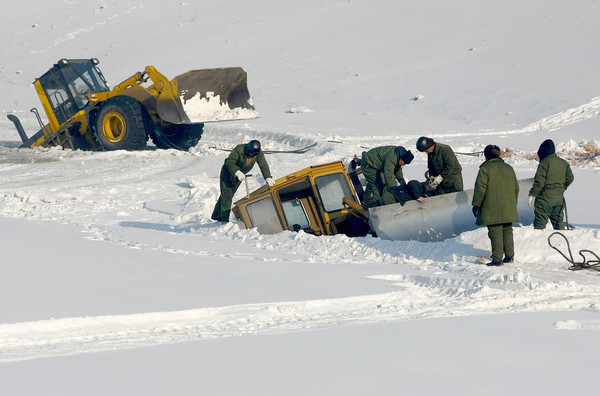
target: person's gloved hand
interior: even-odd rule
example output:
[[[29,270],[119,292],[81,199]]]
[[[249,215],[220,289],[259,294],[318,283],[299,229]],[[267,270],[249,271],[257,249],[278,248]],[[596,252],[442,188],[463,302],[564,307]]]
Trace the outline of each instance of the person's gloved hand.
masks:
[[[275,182],[274,182],[273,178],[270,177],[266,179],[266,183],[271,187],[274,186]]]
[[[432,188],[436,188],[443,180],[443,177],[440,175],[437,176],[431,179],[430,184]]]
[[[473,214],[476,218],[480,212],[480,207],[478,206],[473,206],[472,209]]]
[[[529,207],[533,207],[534,205],[535,197],[533,196],[529,196],[529,200],[528,201]]]
[[[238,169],[235,173],[235,175],[238,179],[239,181],[243,181],[245,178],[245,174],[239,170]]]

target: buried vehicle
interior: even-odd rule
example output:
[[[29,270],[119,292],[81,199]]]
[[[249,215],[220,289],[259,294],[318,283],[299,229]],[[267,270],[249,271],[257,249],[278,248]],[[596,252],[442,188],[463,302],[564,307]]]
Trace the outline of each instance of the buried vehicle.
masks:
[[[23,143],[21,147],[44,147],[61,146],[65,148],[88,150],[143,150],[149,136],[158,148],[171,148],[186,150],[197,144],[202,134],[205,122],[258,118],[258,114],[254,108],[247,87],[247,77],[245,71],[240,67],[192,70],[177,76],[170,81],[153,66],[146,66],[143,72],[138,72],[116,86],[111,90],[99,68],[97,58],[87,59],[62,59],[35,81],[34,85],[49,122],[44,125],[36,108],[30,110],[35,113],[41,129],[31,137],[27,136],[18,118],[11,114],[7,116],[15,125]],[[149,81],[153,84],[146,87],[141,85]]]
[[[342,162],[338,161],[310,167],[277,180],[273,188],[265,185],[236,202],[233,211],[234,215],[243,222],[246,228],[256,228],[259,233],[270,234],[281,232],[285,230],[296,231],[302,230],[315,235],[327,235],[344,234],[350,236],[364,236],[368,234],[391,240],[416,240],[426,242],[440,241],[477,228],[471,209],[472,189],[448,194],[428,197],[427,202],[423,204],[415,200],[407,202],[403,205],[399,203],[368,208],[363,208],[360,203],[363,191],[359,176],[361,170],[352,169],[346,170]],[[533,179],[519,180],[519,190],[518,211],[521,224],[532,225],[534,216],[533,209],[528,205],[527,194],[533,183]]]
[[[365,236],[370,230],[364,216],[357,214],[357,210],[349,207],[343,203],[344,196],[350,198],[354,203],[359,201],[358,194],[363,192],[355,172],[347,173],[342,162],[338,161],[309,167],[277,180],[272,187],[265,185],[236,202],[232,210],[234,214],[248,228],[256,228],[259,233],[268,234],[278,233],[284,230],[297,231],[301,230],[316,235],[326,235],[345,234],[351,236]]]

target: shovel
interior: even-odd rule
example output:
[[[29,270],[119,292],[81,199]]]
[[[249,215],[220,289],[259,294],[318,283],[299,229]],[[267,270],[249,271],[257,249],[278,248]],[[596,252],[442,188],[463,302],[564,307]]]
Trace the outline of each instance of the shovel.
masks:
[[[248,198],[250,194],[249,190],[248,181],[248,177],[250,177],[253,175],[251,174],[246,174],[244,179],[245,183],[246,192],[247,192],[246,198]]]

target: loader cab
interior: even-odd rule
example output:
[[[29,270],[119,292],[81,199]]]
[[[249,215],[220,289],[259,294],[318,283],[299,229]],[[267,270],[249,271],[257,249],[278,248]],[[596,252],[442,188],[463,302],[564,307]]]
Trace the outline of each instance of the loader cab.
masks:
[[[96,93],[109,91],[109,87],[100,71],[96,66],[99,62],[95,59],[76,59],[72,60],[62,59],[34,83],[40,97],[42,104],[54,131],[77,113],[85,109],[89,102],[87,95],[91,93]]]
[[[345,196],[358,202],[357,194],[342,163],[337,162],[314,166],[292,174],[278,180],[274,187],[263,186],[248,196],[236,202],[233,211],[237,218],[241,220],[247,228],[256,228],[259,233],[268,234],[280,233],[284,230],[295,231],[302,231],[315,235],[327,235],[344,234],[352,236],[360,236],[365,235],[371,230],[364,221],[353,214],[351,210],[344,205],[342,201]]]

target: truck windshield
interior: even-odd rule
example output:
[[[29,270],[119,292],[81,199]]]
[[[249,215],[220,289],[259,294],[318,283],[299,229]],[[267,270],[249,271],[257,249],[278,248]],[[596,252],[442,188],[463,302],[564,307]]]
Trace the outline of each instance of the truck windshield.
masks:
[[[88,60],[89,61],[71,61],[69,64],[70,67],[64,67],[60,69],[78,109],[81,110],[87,105],[88,101],[87,94],[91,92],[95,93],[108,91],[109,89],[92,62]]]
[[[344,174],[340,173],[335,173],[315,178],[315,183],[324,208],[327,212],[331,212],[343,209],[343,205],[342,200],[344,196],[352,198],[353,195],[352,191]]]
[[[101,92],[105,92],[109,90],[109,88],[96,67],[91,61],[70,61],[76,76],[72,77],[74,82],[76,82],[80,85],[87,85],[88,90],[96,93]]]

